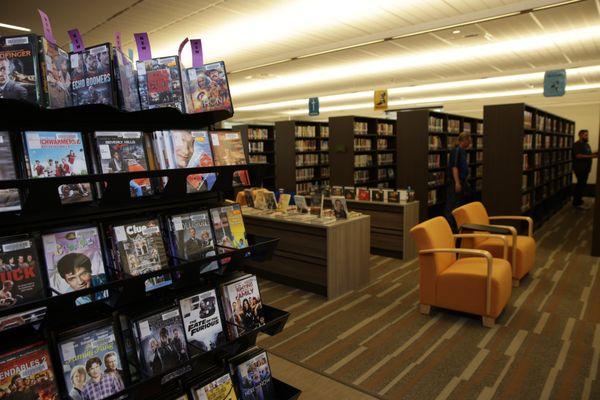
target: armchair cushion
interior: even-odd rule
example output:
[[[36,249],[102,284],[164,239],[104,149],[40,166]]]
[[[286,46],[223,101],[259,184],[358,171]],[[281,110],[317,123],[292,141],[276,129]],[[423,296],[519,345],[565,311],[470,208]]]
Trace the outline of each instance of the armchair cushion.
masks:
[[[536,244],[534,238],[527,236],[517,236],[516,256],[515,271],[513,275],[514,279],[520,279],[529,272],[533,268],[535,261]],[[492,239],[484,239],[484,241],[476,246],[476,248],[489,251],[494,257],[502,257],[503,245],[501,241]],[[506,237],[508,241],[509,255],[512,255],[513,237],[507,235]]]
[[[435,305],[446,308],[485,316],[486,294],[487,262],[485,258],[476,257],[460,258],[437,277]],[[510,263],[506,260],[494,258],[493,263],[491,289],[491,308],[489,317],[496,318],[500,314],[510,297],[512,286],[512,273]]]

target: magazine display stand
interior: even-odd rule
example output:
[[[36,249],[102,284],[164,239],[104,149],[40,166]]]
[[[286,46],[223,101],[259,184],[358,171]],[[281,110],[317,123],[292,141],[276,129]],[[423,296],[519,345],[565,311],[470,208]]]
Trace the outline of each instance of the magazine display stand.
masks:
[[[229,166],[58,177],[42,179],[19,179],[0,182],[0,188],[20,188],[23,195],[22,210],[17,213],[4,213],[0,223],[0,235],[4,236],[28,232],[34,240],[40,241],[40,232],[54,227],[85,223],[96,223],[103,232],[108,222],[158,213],[184,212],[217,205],[225,200],[225,193],[232,190],[232,175],[237,170],[248,170],[252,178],[258,177],[265,166],[254,164],[235,166]],[[0,311],[0,318],[28,310],[46,308],[45,319],[33,324],[28,323],[0,332],[0,342],[18,345],[37,340],[47,341],[55,370],[61,365],[56,346],[57,333],[103,319],[112,321],[121,353],[125,360],[126,346],[120,333],[124,331],[119,315],[132,308],[153,309],[172,303],[185,291],[214,287],[228,280],[241,261],[249,258],[258,263],[270,259],[279,239],[248,235],[249,247],[240,250],[220,248],[228,252],[199,260],[189,261],[179,259],[167,253],[170,267],[138,276],[130,276],[121,272],[122,278],[84,290],[63,294],[51,293],[46,281],[46,298]],[[231,113],[218,111],[192,115],[183,114],[174,109],[159,109],[128,113],[119,111],[111,107],[98,105],[74,107],[56,110],[47,110],[20,101],[0,100],[0,130],[16,131],[31,130],[78,130],[89,137],[90,132],[102,129],[123,130],[196,129],[208,126],[231,116]],[[290,313],[263,304],[266,323],[258,328],[246,331],[214,350],[202,353],[191,349],[189,360],[171,371],[127,383],[124,391],[108,398],[117,399],[124,395],[131,399],[175,399],[224,368],[226,359],[242,352],[255,345],[259,331],[275,336],[285,325]],[[100,183],[105,185],[102,197],[90,203],[61,205],[56,188],[61,184],[82,182]],[[156,194],[139,198],[130,197],[129,182],[132,178],[168,177],[168,182],[164,189]],[[186,193],[186,178],[188,174],[214,172],[219,175],[212,192]],[[171,273],[174,282],[170,285],[146,293],[145,281],[150,278]],[[296,399],[301,391],[273,378],[278,399]],[[108,298],[76,306],[77,297],[108,291]],[[200,274],[200,270],[209,262],[225,258],[231,259],[216,271]],[[186,370],[175,378],[164,379],[170,374],[182,369]],[[66,393],[63,380],[57,379],[60,391]]]

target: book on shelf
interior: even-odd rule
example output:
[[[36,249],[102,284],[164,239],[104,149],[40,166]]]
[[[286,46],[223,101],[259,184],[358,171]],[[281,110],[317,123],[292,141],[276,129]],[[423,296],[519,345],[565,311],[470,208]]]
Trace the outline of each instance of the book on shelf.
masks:
[[[343,189],[343,195],[345,199],[350,200],[355,200],[356,196],[356,190],[354,186],[345,186]]]
[[[38,58],[38,41],[36,35],[19,35],[19,36],[0,37],[0,58],[6,73],[6,79],[0,92],[0,98],[25,100],[31,103],[36,103],[41,104],[43,99]]]
[[[443,118],[440,117],[430,116],[428,122],[428,128],[430,132],[436,132],[440,133],[444,131],[443,124]]]
[[[180,62],[178,56],[171,56],[169,57],[160,57],[136,62],[141,106],[143,110],[167,107],[173,107],[184,113],[185,109],[182,82],[180,74]]]
[[[377,154],[377,164],[380,165],[388,165],[393,164],[394,160],[394,155],[391,153],[386,153],[384,154]]]
[[[361,201],[370,201],[371,199],[371,193],[369,189],[365,187],[358,187],[357,190],[357,199]]]
[[[52,43],[42,36],[39,40],[39,56],[41,69],[43,96],[43,105],[47,108],[55,109],[69,107],[73,105],[72,100],[69,54],[57,45]]]
[[[354,150],[357,151],[368,151],[372,149],[372,139],[356,138],[354,140]]]
[[[332,206],[333,213],[336,219],[347,219],[349,214],[345,196],[330,196],[330,199]]]
[[[316,127],[312,125],[296,125],[295,128],[295,137],[298,138],[312,138],[316,137]]]
[[[384,190],[384,198],[385,202],[389,203],[396,204],[400,203],[400,196],[399,191],[391,189],[388,189]]]
[[[357,135],[364,135],[368,134],[368,123],[366,122],[355,121],[354,124],[354,134]]]
[[[297,167],[310,166],[315,166],[319,165],[319,155],[317,154],[296,154],[295,157],[295,164]]]
[[[368,154],[369,155],[354,155],[354,166],[357,167],[365,167],[373,165],[373,159],[372,155]]]
[[[460,133],[460,120],[452,119],[449,118],[448,121],[448,127],[447,129],[448,133]]]
[[[297,207],[298,210],[302,213],[308,213],[309,209],[307,204],[306,197],[302,195],[295,195],[294,198],[294,203]]]
[[[91,104],[103,104],[118,107],[118,102],[115,77],[113,67],[113,55],[110,43],[106,43],[89,47],[80,52],[69,52],[72,98],[73,106]]]
[[[289,194],[284,193],[280,193],[279,198],[277,204],[277,208],[282,211],[287,211],[288,208],[291,200],[291,195]]]
[[[295,151],[299,152],[316,151],[317,149],[317,141],[315,140],[306,140],[302,139],[304,140],[296,140],[295,143]]]
[[[391,123],[384,123],[380,122],[378,123],[377,124],[377,135],[380,136],[393,136],[394,132],[394,125]]]
[[[323,138],[329,138],[329,127],[324,125],[321,125],[320,128],[320,137]]]
[[[0,131],[0,181],[5,180],[12,180],[17,179],[17,172],[16,165],[12,150],[12,141],[9,132],[5,131]],[[8,188],[10,189],[0,189],[0,213],[3,212],[17,211],[21,209],[21,197],[19,189],[13,188],[15,189]]]
[[[262,306],[261,296],[256,276],[247,274],[229,281],[220,285],[221,300],[223,307],[224,315],[227,322],[226,327],[230,338],[234,339],[249,330],[255,329],[265,324],[265,319]]]
[[[382,189],[377,188],[374,188],[370,189],[370,197],[371,201],[376,202],[383,202],[384,200],[384,194]]]
[[[198,350],[202,352],[212,351],[226,343],[226,339],[220,312],[219,303],[215,289],[209,289],[209,290],[191,295],[178,300],[181,312],[186,340]]]
[[[370,171],[368,170],[357,170],[359,171],[354,171],[354,179],[355,183],[364,183],[368,182],[371,178],[370,177]]]
[[[253,140],[267,140],[269,139],[268,134],[268,129],[266,128],[248,128],[248,139]]]

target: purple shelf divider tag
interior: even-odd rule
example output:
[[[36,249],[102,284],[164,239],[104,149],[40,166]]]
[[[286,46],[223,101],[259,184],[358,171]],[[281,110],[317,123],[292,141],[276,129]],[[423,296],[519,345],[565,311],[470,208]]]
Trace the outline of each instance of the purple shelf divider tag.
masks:
[[[85,50],[85,46],[83,40],[79,31],[77,28],[75,28],[68,31],[68,34],[70,38],[74,53],[75,52],[80,52]]]
[[[199,67],[203,65],[204,63],[203,59],[203,55],[202,44],[201,39],[192,39],[190,42],[192,50],[193,66],[194,67]]]
[[[181,61],[181,54],[186,44],[188,43],[189,39],[187,36],[180,44],[178,50],[178,56]]]
[[[120,32],[115,32],[115,44],[116,48],[120,51],[122,51],[121,34]]]
[[[56,41],[53,35],[52,29],[51,25],[50,20],[46,13],[40,9],[38,9],[42,24],[44,33],[44,37],[50,42],[53,44],[56,44]]]
[[[138,59],[141,61],[147,60],[152,58],[150,44],[148,35],[145,31],[144,33],[135,33],[134,36],[137,45],[138,55]]]

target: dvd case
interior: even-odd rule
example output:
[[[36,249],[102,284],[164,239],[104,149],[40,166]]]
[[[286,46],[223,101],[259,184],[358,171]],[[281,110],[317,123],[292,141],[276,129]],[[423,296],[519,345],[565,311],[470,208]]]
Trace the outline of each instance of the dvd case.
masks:
[[[11,139],[9,132],[4,131],[0,131],[0,180],[10,180],[17,179],[17,176],[14,157],[13,156]],[[21,209],[21,205],[20,190],[16,189],[0,189],[0,212],[4,212],[17,211]]]
[[[70,64],[72,100],[74,106],[90,104],[104,104],[117,107],[116,84],[112,64],[113,63],[111,47],[109,43],[106,43],[87,48],[83,51],[69,53]]]
[[[237,361],[234,367],[241,395],[241,400],[271,399],[275,399],[275,395],[271,372],[267,354],[263,349],[256,353],[251,350],[246,359],[242,361]]]
[[[24,131],[25,154],[28,176],[32,178],[42,178],[59,176],[88,175],[87,159],[81,132],[57,132],[35,131]],[[58,189],[60,199],[64,204],[93,201],[93,193],[90,183],[62,184]]]
[[[185,336],[188,342],[203,352],[211,351],[224,344],[226,340],[220,315],[216,291],[213,289],[180,299],[179,303],[185,330]]]
[[[148,377],[163,373],[180,365],[188,360],[188,352],[181,315],[178,308],[172,308],[138,320],[134,322],[134,327],[141,367],[143,374]]]
[[[169,217],[170,232],[173,250],[173,254],[177,257],[184,260],[193,260],[206,258],[216,255],[213,235],[208,211],[198,211],[190,213],[174,215]],[[212,261],[200,271],[201,273],[211,271],[218,268],[218,261]]]
[[[95,140],[101,173],[112,173],[142,171],[148,170],[148,160],[146,152],[145,137],[142,132],[95,132]],[[130,189],[132,197],[140,197],[153,194],[153,188],[150,178],[138,178],[130,181]]]
[[[0,355],[0,392],[3,396],[1,398],[9,400],[17,400],[32,399],[36,400],[47,399],[55,400],[60,398],[53,370],[51,359],[46,345],[42,342],[32,344],[9,351]]]
[[[245,275],[238,279],[222,284],[220,288],[221,292],[221,297],[225,318],[228,323],[227,328],[230,338],[234,339],[247,330],[251,330],[259,327],[265,324],[265,318],[263,313],[261,297],[256,276],[252,275]]]
[[[47,310],[46,307],[41,307],[32,309],[2,317],[0,317],[0,332],[20,326],[27,324],[33,324],[39,322],[44,319]]]
[[[247,248],[249,246],[244,225],[241,209],[239,203],[215,208],[210,210],[210,214],[217,245],[222,246],[226,248],[239,249]],[[228,249],[219,248],[219,252],[223,253]]]
[[[182,86],[180,72],[180,62],[177,56],[150,59],[136,62],[141,108],[144,109],[150,109],[166,107],[172,107],[185,112]]]
[[[126,224],[113,226],[112,231],[112,236],[115,247],[115,253],[118,266],[121,271],[133,276],[136,276],[155,271],[168,267],[167,258],[166,253],[158,220],[154,219],[150,219]],[[146,281],[146,290],[148,291],[171,284],[169,275],[152,277]]]
[[[214,163],[216,166],[237,165],[243,165],[247,164],[247,159],[240,132],[234,131],[216,131],[210,133],[214,159]]]
[[[58,46],[50,42],[44,37],[40,37],[40,41],[39,45],[42,82],[42,87],[44,95],[43,105],[48,108],[62,108],[72,106],[71,79],[70,72],[69,57],[68,53]]]
[[[138,80],[136,72],[133,67],[133,62],[121,51],[117,47],[113,47],[114,73],[117,84],[119,106],[122,111],[139,111],[141,108],[138,87]]]
[[[100,237],[97,227],[88,227],[71,229],[42,235],[42,239],[45,257],[48,280],[53,295],[57,295],[90,288],[101,285],[107,282],[105,266],[103,259]],[[76,304],[80,305],[105,298],[108,294],[104,291],[77,298]]]
[[[42,99],[42,93],[38,59],[38,43],[36,35],[19,35],[21,36],[0,37],[0,98],[9,99],[16,99],[28,101],[32,103],[41,103]]]
[[[199,387],[193,389],[192,392],[195,400],[237,400],[236,392],[235,392],[231,376],[227,373]]]
[[[189,89],[191,108],[191,112],[196,113],[223,110],[233,111],[232,103],[224,61],[204,65],[199,67],[187,68],[185,72]]]
[[[62,338],[58,344],[58,350],[62,366],[63,380],[68,392],[68,399],[73,400],[87,399],[94,400],[100,400],[121,392],[125,388],[124,381],[123,366],[115,335],[113,325],[105,325],[89,329],[81,333],[75,334]]]
[[[0,281],[2,285],[0,289],[0,310],[5,310],[17,305],[23,304],[40,299],[44,297],[44,290],[40,266],[37,249],[34,241],[26,236],[17,236],[0,238]]]

